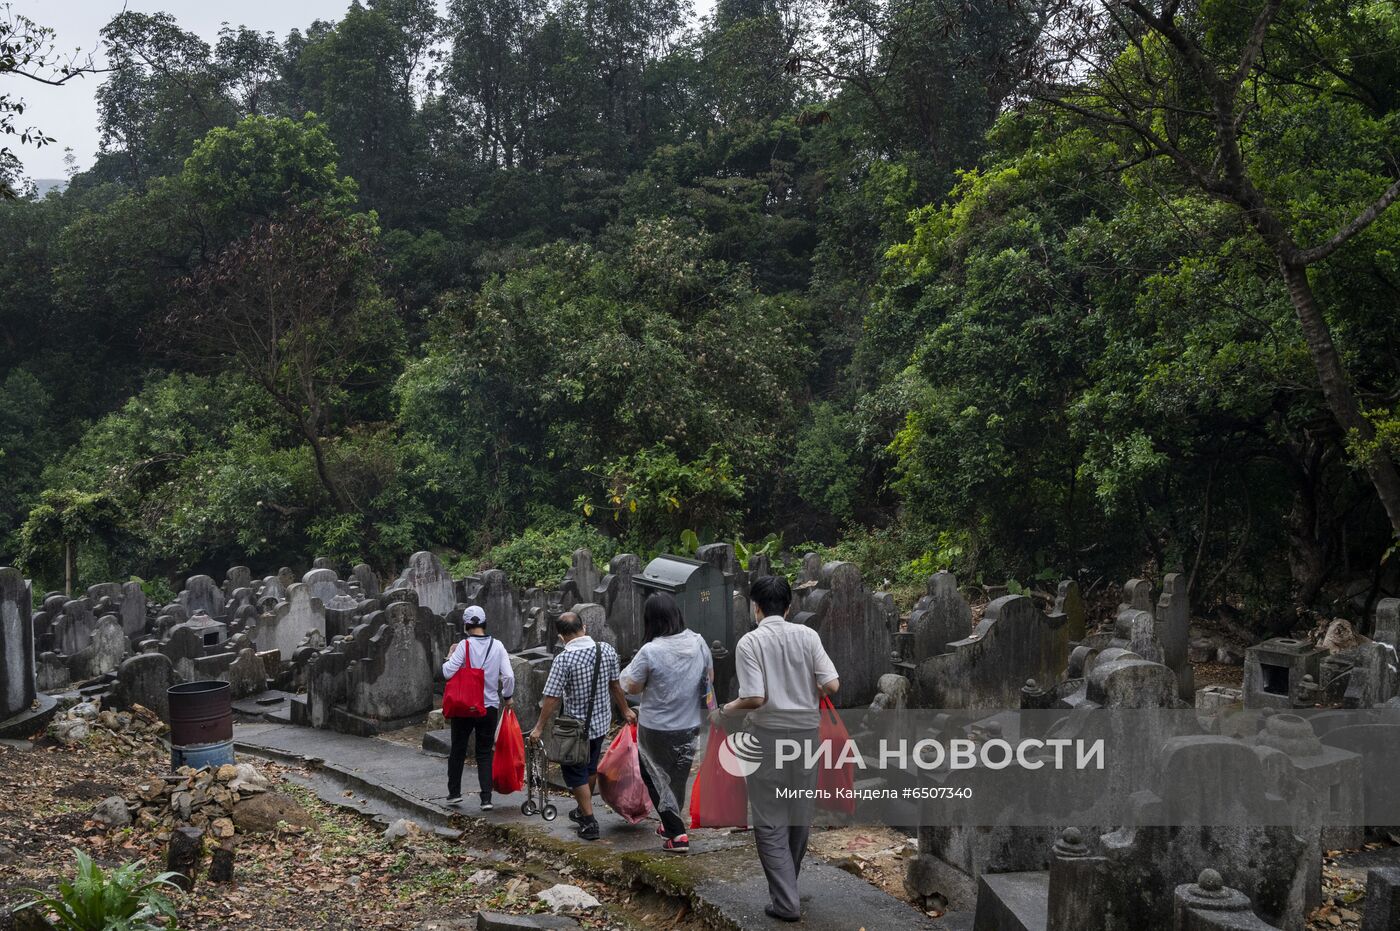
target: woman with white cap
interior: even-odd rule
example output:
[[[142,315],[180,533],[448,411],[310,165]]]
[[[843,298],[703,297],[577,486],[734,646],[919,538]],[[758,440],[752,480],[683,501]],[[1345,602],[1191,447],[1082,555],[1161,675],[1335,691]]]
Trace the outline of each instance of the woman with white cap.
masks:
[[[502,708],[510,706],[516,681],[509,656],[503,645],[487,635],[485,609],[475,605],[465,608],[464,616],[467,638],[453,647],[442,669],[444,679],[449,680],[465,667],[481,670],[484,676],[484,714],[476,717],[450,717],[451,745],[448,763],[448,805],[456,805],[462,802],[461,779],[469,739],[474,738],[482,811],[492,810],[492,766],[497,726]]]

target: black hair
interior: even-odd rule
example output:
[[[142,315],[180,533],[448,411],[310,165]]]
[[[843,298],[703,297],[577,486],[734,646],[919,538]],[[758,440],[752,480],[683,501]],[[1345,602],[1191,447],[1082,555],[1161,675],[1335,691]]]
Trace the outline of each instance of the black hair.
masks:
[[[759,606],[765,616],[784,616],[792,600],[791,588],[786,578],[782,576],[765,576],[754,582],[750,590],[750,600]]]
[[[557,620],[555,624],[557,632],[562,636],[571,636],[580,633],[584,628],[584,622],[575,612],[564,612]]]
[[[655,638],[673,635],[685,630],[684,619],[676,601],[670,593],[656,592],[649,596],[644,605],[644,635],[643,642],[649,642]]]

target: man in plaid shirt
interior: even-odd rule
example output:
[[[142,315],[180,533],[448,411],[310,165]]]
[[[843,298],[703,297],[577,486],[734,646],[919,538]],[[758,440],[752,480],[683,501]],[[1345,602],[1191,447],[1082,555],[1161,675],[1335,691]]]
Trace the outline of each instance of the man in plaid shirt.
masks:
[[[568,816],[578,824],[579,837],[586,840],[597,840],[600,834],[597,820],[593,813],[592,798],[596,784],[596,772],[604,741],[612,722],[610,701],[615,704],[624,722],[632,723],[636,718],[619,683],[620,665],[617,654],[610,644],[598,643],[584,632],[584,624],[577,614],[568,612],[561,615],[555,625],[565,648],[554,658],[544,689],[539,719],[530,736],[538,742],[548,723],[562,706],[567,716],[589,721],[589,763],[580,765],[561,765],[564,781],[579,804]]]

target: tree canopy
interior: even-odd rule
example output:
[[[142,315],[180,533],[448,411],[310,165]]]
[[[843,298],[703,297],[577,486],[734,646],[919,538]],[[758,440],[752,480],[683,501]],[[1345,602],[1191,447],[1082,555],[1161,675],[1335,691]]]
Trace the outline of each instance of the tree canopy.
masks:
[[[1284,629],[1302,608],[1347,612],[1395,581],[1400,439],[1400,207],[1395,141],[1400,108],[1400,5],[1392,0],[893,0],[818,7],[803,0],[723,0],[703,19],[678,0],[450,0],[355,0],[342,16],[276,37],[245,23],[206,42],[165,13],[122,12],[101,33],[111,67],[99,89],[100,153],[63,191],[0,202],[0,544],[41,575],[218,571],[235,559],[294,564],[312,552],[389,567],[424,546],[538,577],[574,545],[653,553],[702,538],[780,537],[858,559],[871,575],[907,587],[938,567],[989,580],[1109,579],[1182,570],[1199,610],[1225,604]]]

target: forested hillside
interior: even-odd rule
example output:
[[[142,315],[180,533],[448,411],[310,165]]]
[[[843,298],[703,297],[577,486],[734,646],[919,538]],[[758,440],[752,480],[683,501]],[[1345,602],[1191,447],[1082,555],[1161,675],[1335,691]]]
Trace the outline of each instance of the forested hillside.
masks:
[[[723,0],[702,19],[682,0],[452,0],[374,0],[280,38],[247,24],[206,43],[169,16],[124,11],[102,31],[101,155],[59,192],[0,200],[0,554],[59,586],[70,554],[80,581],[279,565],[317,554],[389,568],[422,547],[552,575],[568,550],[659,552],[698,537],[819,544],[859,563],[870,579],[909,587],[939,567],[990,580],[1111,579],[1175,569],[1188,573],[1198,611],[1226,601],[1270,627],[1394,582],[1400,507],[1400,212],[1400,5],[1393,0],[1208,0],[1143,4],[1023,0]]]

